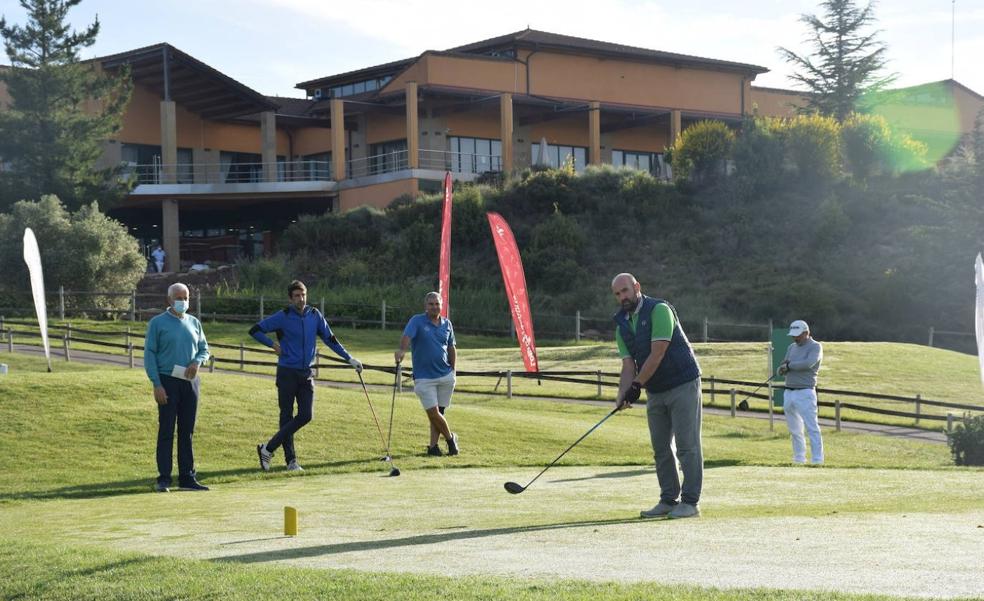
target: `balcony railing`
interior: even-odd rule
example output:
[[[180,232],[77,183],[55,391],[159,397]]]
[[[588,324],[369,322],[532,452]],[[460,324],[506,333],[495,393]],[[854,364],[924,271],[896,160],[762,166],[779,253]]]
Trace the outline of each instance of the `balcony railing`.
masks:
[[[435,150],[419,150],[419,165],[420,169],[444,170],[456,173],[470,173],[479,174],[491,172],[497,173],[502,171],[502,156],[487,154],[474,154]]]
[[[185,184],[224,184],[257,183],[302,182],[333,181],[331,163],[327,161],[298,160],[300,161],[279,161],[275,163],[203,163],[170,165],[152,164],[125,165],[121,177],[138,185],[170,183]],[[266,168],[271,168],[269,175]]]
[[[242,163],[205,163],[165,165],[159,164],[139,164],[124,166],[121,177],[136,184],[228,184],[333,181],[333,170],[331,161],[298,160],[294,161],[279,161],[275,164],[258,162]],[[502,172],[502,158],[496,155],[461,153],[436,150],[419,150],[419,168],[424,169],[477,174]],[[393,152],[349,160],[346,164],[346,176],[352,178],[379,175],[409,169],[409,155],[407,149]],[[271,173],[266,172],[272,166]]]

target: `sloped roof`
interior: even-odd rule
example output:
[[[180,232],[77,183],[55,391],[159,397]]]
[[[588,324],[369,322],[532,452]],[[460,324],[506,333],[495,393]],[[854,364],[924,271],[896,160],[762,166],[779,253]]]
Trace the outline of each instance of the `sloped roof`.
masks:
[[[278,105],[265,96],[182,51],[166,43],[161,43],[95,59],[104,69],[111,70],[129,66],[133,81],[155,91],[163,97],[165,93],[165,84],[172,100],[207,119],[227,119],[264,111],[277,109]],[[165,63],[168,77],[165,81]]]

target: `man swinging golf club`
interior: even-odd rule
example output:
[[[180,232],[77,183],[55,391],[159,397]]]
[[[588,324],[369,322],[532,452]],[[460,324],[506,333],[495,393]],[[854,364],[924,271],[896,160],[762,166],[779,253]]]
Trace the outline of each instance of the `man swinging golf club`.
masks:
[[[250,335],[259,342],[273,349],[278,356],[276,379],[280,412],[280,428],[267,443],[256,445],[261,470],[269,471],[273,454],[282,444],[288,471],[304,471],[296,459],[293,435],[313,418],[314,378],[311,366],[315,360],[317,338],[321,338],[325,344],[361,374],[362,364],[350,355],[334,335],[323,315],[316,308],[306,305],[307,290],[303,282],[296,280],[289,284],[287,290],[290,303],[286,308],[271,315],[253,326],[249,331]],[[278,341],[274,341],[267,336],[268,332],[277,332]],[[294,414],[295,399],[298,413]]]
[[[430,292],[425,297],[425,313],[414,315],[408,322],[403,332],[399,347],[393,355],[398,366],[402,361],[408,349],[412,349],[414,388],[430,422],[430,436],[427,454],[433,456],[442,456],[439,444],[439,436],[443,435],[447,443],[448,455],[457,455],[459,451],[457,434],[451,432],[444,414],[450,404],[456,380],[455,372],[456,350],[453,328],[450,320],[441,316],[442,298],[438,292]]]
[[[675,310],[667,301],[642,295],[639,282],[630,273],[621,273],[613,279],[612,290],[622,309],[613,316],[616,326],[616,340],[622,365],[619,391],[616,400],[616,408],[626,407],[639,398],[643,387],[647,393],[647,416],[661,494],[657,505],[640,513],[646,518],[664,517],[675,518],[697,517],[702,484],[703,462],[701,444],[701,392],[700,370],[689,342],[681,326]],[[683,472],[682,488],[677,468],[678,459]],[[675,439],[677,452],[675,457],[671,445]]]

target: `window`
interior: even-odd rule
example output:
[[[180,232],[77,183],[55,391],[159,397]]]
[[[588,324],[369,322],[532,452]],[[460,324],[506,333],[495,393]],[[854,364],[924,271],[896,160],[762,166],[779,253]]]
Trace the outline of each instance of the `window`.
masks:
[[[150,184],[156,184],[161,182],[162,156],[161,146],[153,145],[122,143],[121,148],[121,153],[123,172],[127,176],[136,178],[137,183]],[[192,150],[188,148],[178,148],[176,160],[176,183],[193,183],[194,179],[193,158]]]
[[[252,183],[262,181],[262,159],[260,154],[220,151],[220,174],[219,183]]]
[[[370,144],[369,171],[370,175],[375,174],[385,173],[408,168],[407,143],[407,139],[402,139],[374,144]]]
[[[385,77],[376,78],[325,88],[323,93],[327,93],[330,97],[335,98],[360,94],[374,91],[383,87],[392,79],[392,76],[383,76]]]
[[[541,144],[537,143],[531,145],[532,165],[538,165],[543,164],[555,168],[563,166],[567,161],[569,157],[573,157],[575,171],[582,172],[586,166],[587,148],[583,147],[558,145],[547,144],[545,157],[541,159],[540,155],[541,151]]]
[[[451,156],[451,170],[455,172],[470,173],[476,173],[497,172],[501,171],[502,157],[501,141],[494,139],[459,137],[448,137]]]
[[[616,149],[612,151],[612,164],[617,167],[622,166],[647,172],[657,177],[661,175],[662,154],[650,152],[622,150]]]
[[[300,172],[295,176],[301,179],[309,181],[325,181],[331,179],[331,168],[332,152],[325,152],[306,155],[302,159]]]

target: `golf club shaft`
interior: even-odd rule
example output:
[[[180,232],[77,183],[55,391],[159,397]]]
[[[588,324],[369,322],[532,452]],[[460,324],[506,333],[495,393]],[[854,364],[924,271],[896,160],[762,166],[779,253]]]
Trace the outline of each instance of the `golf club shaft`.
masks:
[[[382,444],[385,446],[385,441],[375,412],[369,396],[368,391],[362,376],[360,372],[357,372],[362,388],[364,392],[378,432]],[[388,456],[388,450],[387,453]]]
[[[394,372],[395,376],[391,404],[391,409],[386,446],[386,453],[388,457],[390,454],[393,420],[395,407],[395,400],[400,374],[400,363],[397,363]]]
[[[538,478],[555,464],[568,452],[604,423],[608,419],[621,409],[617,407],[586,432],[566,449],[530,481],[524,488],[524,490],[534,483]]]
[[[741,402],[745,402],[760,389],[771,381],[772,381],[775,376],[775,373],[765,381],[760,384],[750,393],[743,398]]]

